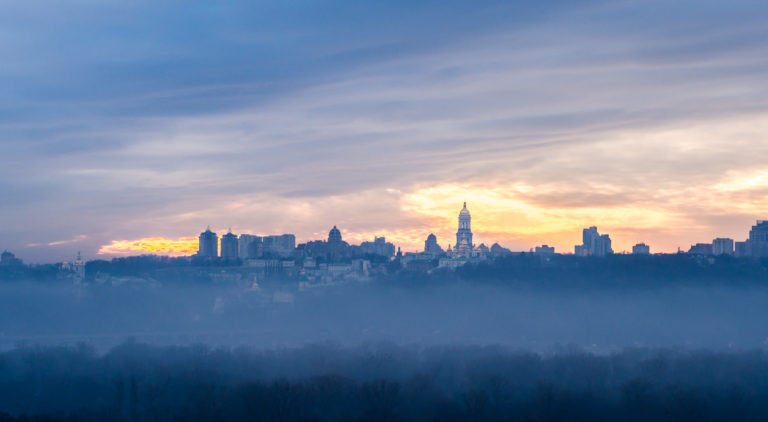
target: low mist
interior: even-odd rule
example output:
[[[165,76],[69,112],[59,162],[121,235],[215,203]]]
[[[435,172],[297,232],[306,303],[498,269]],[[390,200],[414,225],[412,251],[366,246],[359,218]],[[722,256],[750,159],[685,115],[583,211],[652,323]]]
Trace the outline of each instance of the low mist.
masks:
[[[112,286],[57,283],[14,282],[0,285],[0,347],[7,349],[20,344],[60,345],[86,342],[103,351],[128,339],[161,346],[202,343],[213,346],[294,347],[324,341],[346,346],[383,341],[405,345],[442,345],[451,344],[498,345],[543,353],[565,347],[597,353],[611,352],[628,347],[666,347],[720,350],[753,349],[767,347],[768,288],[756,284],[733,286],[725,284],[700,286],[690,283],[631,289],[569,288],[558,289],[447,281],[443,283],[363,283],[301,290],[279,282],[259,287],[197,283],[148,284]]]

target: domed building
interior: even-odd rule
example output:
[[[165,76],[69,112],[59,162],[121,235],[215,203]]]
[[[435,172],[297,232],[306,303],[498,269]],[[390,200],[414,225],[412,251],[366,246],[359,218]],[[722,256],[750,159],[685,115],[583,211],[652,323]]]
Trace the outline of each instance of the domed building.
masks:
[[[348,243],[343,240],[340,230],[334,225],[328,235],[327,241],[317,240],[308,242],[297,247],[307,256],[321,259],[327,262],[335,262],[344,261],[349,258],[350,248]]]
[[[343,240],[342,241],[342,236],[339,229],[334,225],[332,229],[330,231],[328,237],[328,243],[331,244],[341,244]]]
[[[436,236],[432,232],[425,241],[424,253],[430,254],[434,256],[439,256],[444,254],[444,252],[437,242]]]

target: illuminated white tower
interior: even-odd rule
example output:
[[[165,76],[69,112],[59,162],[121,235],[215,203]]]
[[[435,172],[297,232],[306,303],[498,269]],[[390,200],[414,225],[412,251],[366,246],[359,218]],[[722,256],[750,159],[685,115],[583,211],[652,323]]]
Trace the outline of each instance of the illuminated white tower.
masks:
[[[457,256],[467,258],[471,257],[473,247],[471,225],[471,216],[468,210],[465,201],[463,207],[459,214],[458,221],[458,230],[456,234],[456,243],[454,251]]]

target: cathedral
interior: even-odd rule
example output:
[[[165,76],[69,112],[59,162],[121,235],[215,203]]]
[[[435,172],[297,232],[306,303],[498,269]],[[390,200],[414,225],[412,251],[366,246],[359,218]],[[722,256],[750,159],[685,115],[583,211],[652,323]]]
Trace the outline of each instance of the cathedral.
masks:
[[[458,229],[456,235],[456,243],[452,250],[450,244],[447,253],[449,257],[455,259],[484,259],[488,257],[489,253],[489,249],[483,244],[476,246],[473,243],[473,234],[471,230],[471,216],[465,201],[463,207],[460,211],[458,218]]]
[[[435,234],[430,234],[425,243],[424,253],[434,257],[441,256],[440,263],[440,267],[447,266],[455,267],[461,265],[469,260],[483,260],[488,258],[490,254],[490,249],[483,244],[477,246],[473,244],[473,234],[471,228],[471,215],[467,207],[467,203],[465,201],[458,217],[458,229],[456,233],[456,241],[455,245],[448,245],[447,250],[443,251],[437,244],[437,240]]]

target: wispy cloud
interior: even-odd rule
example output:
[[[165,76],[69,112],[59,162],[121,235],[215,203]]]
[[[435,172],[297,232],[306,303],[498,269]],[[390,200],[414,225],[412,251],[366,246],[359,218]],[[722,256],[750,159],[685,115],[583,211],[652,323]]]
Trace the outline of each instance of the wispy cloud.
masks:
[[[47,246],[55,246],[64,245],[81,242],[82,241],[87,239],[89,237],[86,235],[79,235],[71,239],[67,240],[65,240],[55,241],[47,243]]]

